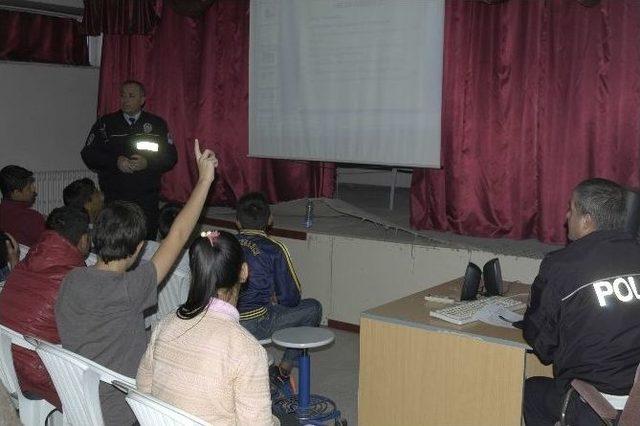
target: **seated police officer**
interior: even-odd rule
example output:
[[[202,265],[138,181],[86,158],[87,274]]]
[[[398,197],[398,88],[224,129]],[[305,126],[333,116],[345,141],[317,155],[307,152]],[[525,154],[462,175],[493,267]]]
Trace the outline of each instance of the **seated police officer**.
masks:
[[[560,250],[548,254],[542,261],[539,272],[532,286],[530,302],[522,324],[524,337],[544,364],[553,364],[553,378],[535,377],[526,380],[524,394],[524,412],[526,425],[553,425],[560,417],[562,401],[572,379],[577,378],[593,384],[600,392],[612,395],[625,395],[629,393],[640,358],[640,245],[632,235],[623,231],[625,216],[625,190],[614,182],[599,178],[583,181],[574,189],[567,214],[568,236],[572,243]],[[575,397],[570,403],[567,412],[569,424],[578,425],[602,424],[597,416],[586,403]]]

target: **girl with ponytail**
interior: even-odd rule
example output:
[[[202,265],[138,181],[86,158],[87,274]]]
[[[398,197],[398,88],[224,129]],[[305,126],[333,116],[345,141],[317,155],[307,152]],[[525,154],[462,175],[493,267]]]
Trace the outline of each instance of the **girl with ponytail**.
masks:
[[[271,404],[268,379],[268,360],[266,352],[253,336],[240,325],[236,305],[241,285],[247,280],[248,272],[241,246],[232,234],[222,231],[211,231],[203,233],[192,244],[189,251],[191,283],[187,301],[177,309],[176,314],[167,316],[155,328],[149,345],[140,365],[137,376],[137,388],[216,425],[272,425],[279,423],[271,414]]]

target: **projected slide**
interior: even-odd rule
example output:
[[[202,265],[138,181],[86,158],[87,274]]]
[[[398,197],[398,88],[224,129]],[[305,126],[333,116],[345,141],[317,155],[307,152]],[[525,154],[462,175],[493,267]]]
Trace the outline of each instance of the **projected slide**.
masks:
[[[427,0],[251,0],[251,17],[249,115],[249,152],[251,156],[405,166],[439,167],[442,70],[443,14],[444,2]]]

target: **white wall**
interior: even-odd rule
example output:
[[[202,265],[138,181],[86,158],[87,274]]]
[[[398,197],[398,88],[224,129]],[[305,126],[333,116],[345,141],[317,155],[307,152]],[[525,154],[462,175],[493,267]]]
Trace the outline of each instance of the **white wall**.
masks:
[[[80,170],[86,168],[81,160],[80,153],[89,130],[96,118],[99,70],[91,67],[75,67],[34,63],[5,62],[0,61],[0,150],[1,166],[8,164],[18,164],[35,171],[68,170]]]

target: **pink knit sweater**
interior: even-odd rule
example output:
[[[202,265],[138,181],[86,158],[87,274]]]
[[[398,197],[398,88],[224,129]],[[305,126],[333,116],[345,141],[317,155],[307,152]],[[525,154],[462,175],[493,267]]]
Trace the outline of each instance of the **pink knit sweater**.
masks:
[[[207,311],[190,320],[179,319],[175,314],[169,315],[159,323],[154,332],[137,374],[137,386],[140,391],[154,396],[216,425],[275,425],[279,423],[271,414],[271,404],[268,380],[268,360],[266,352],[253,336],[239,324],[237,312],[233,306],[215,299]]]

